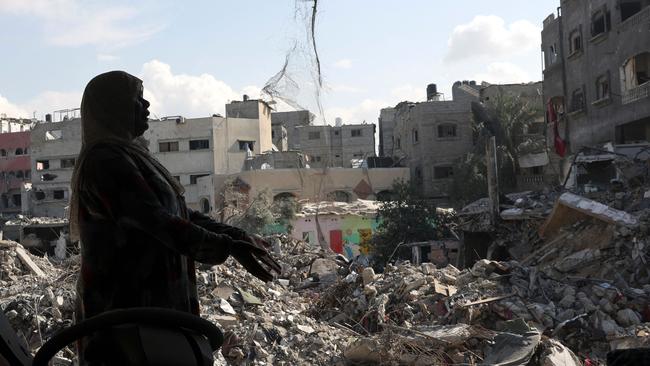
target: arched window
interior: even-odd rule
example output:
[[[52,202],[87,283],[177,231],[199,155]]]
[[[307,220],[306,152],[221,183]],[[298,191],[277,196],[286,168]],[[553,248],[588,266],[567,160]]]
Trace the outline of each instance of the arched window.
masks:
[[[377,200],[380,201],[390,201],[394,199],[394,192],[390,190],[385,190],[378,192],[376,195]]]
[[[200,200],[201,212],[205,214],[206,214],[210,212],[210,203],[208,199],[207,198],[203,198]]]
[[[339,190],[331,192],[327,195],[327,197],[328,201],[343,202],[350,202],[351,200],[351,195],[347,192]]]
[[[291,200],[296,199],[295,195],[289,192],[283,192],[277,194],[273,197],[273,201],[276,202],[284,200]]]

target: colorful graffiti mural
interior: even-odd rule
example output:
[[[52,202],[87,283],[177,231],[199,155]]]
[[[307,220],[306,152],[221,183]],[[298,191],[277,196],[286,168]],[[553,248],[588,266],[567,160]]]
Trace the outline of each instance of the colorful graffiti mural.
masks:
[[[345,255],[347,258],[352,259],[360,255],[367,256],[370,251],[370,244],[373,234],[381,222],[375,216],[343,215],[319,215],[319,223],[323,236],[327,242],[328,246],[335,252]],[[293,226],[292,236],[298,239],[308,239],[310,243],[317,245],[315,241],[317,234],[315,219],[316,218],[312,216],[297,218]]]

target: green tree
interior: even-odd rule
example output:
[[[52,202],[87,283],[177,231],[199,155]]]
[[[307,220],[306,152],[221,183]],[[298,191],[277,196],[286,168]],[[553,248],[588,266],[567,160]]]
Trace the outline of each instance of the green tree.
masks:
[[[291,232],[293,227],[293,223],[296,219],[296,215],[300,209],[300,205],[298,201],[293,197],[284,197],[274,201],[272,207],[272,211],[275,223],[279,224],[286,228],[289,233]]]
[[[228,223],[240,228],[250,233],[261,235],[266,235],[266,229],[275,222],[275,218],[273,214],[272,205],[270,196],[266,190],[265,190],[258,193],[249,204],[233,213],[234,214],[228,218]]]
[[[432,203],[417,196],[410,184],[403,181],[396,181],[392,187],[393,194],[390,198],[381,201],[378,215],[382,220],[371,242],[372,255],[376,263],[383,267],[391,257],[395,259],[405,259],[410,258],[410,248],[397,246],[401,243],[405,244],[435,239],[437,231],[435,227],[436,207]]]
[[[492,134],[496,137],[497,149],[497,160],[499,168],[499,180],[501,191],[510,192],[516,190],[516,177],[519,172],[519,158],[522,153],[522,146],[540,145],[538,141],[531,143],[523,138],[528,132],[531,125],[542,112],[541,105],[537,99],[523,98],[519,96],[501,92],[494,96],[484,106],[474,105],[472,109],[474,113],[474,133],[476,137],[475,144],[473,151],[460,158],[455,167],[452,188],[450,194],[452,200],[456,206],[461,206],[482,197],[487,196],[487,181],[485,151],[487,141]]]

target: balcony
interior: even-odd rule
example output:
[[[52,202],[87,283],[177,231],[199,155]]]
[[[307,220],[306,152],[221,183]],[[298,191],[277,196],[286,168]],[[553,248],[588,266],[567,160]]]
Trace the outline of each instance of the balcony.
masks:
[[[646,98],[650,97],[650,81],[629,90],[623,92],[622,99],[622,104],[627,104]]]
[[[650,23],[650,6],[646,6],[646,7],[642,9],[637,13],[630,17],[624,21],[619,25],[619,32],[622,33],[632,29],[643,23]]]

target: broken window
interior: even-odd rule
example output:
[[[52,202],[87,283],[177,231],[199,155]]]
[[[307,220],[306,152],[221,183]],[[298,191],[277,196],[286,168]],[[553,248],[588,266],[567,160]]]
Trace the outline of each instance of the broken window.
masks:
[[[579,28],[572,31],[569,37],[570,56],[582,50],[582,43],[581,32]]]
[[[400,149],[401,147],[401,140],[398,136],[398,138],[396,138],[396,140],[395,144],[397,149]]]
[[[570,112],[575,112],[584,110],[585,103],[584,92],[584,88],[580,88],[573,91],[572,96],[570,108]]]
[[[41,176],[41,181],[51,181],[57,178],[58,176],[54,174],[46,173],[42,175]]]
[[[49,169],[49,160],[37,160],[36,163],[36,170],[39,171],[45,170]]]
[[[19,194],[15,194],[13,195],[12,196],[12,202],[14,206],[21,206],[21,195]]]
[[[271,134],[272,139],[275,139],[275,130],[273,130],[272,129]]]
[[[170,152],[179,151],[179,146],[178,141],[168,141],[166,142],[159,142],[159,152]]]
[[[53,193],[53,198],[56,199],[64,199],[65,197],[65,191],[63,190],[54,190]]]
[[[549,60],[548,64],[551,65],[556,63],[558,58],[558,55],[557,48],[556,44],[552,44],[549,48]]]
[[[46,131],[45,136],[45,140],[47,141],[58,140],[63,138],[62,130],[49,130],[51,131]]]
[[[361,137],[362,135],[362,130],[360,129],[354,129],[352,130],[351,131],[351,137]]]
[[[207,139],[203,139],[199,140],[190,140],[189,147],[190,150],[202,150],[209,149],[209,140]]]
[[[75,162],[75,158],[69,158],[65,159],[61,159],[61,168],[74,168]]]
[[[15,174],[16,178],[21,179],[25,176],[24,175],[23,171],[19,171],[21,170],[17,171],[16,172]]]
[[[340,132],[337,130],[335,130],[334,133],[335,136],[338,136]]]
[[[415,183],[415,184],[420,185],[423,183],[423,178],[422,171],[421,167],[416,167],[414,171]]]
[[[441,166],[437,167],[434,167],[434,179],[447,179],[452,177],[453,175],[453,168],[450,166]]]
[[[620,3],[621,23],[641,11],[642,7],[641,1],[623,1]]]
[[[206,214],[210,212],[210,203],[208,199],[204,198],[202,198],[201,201],[201,209],[202,213]]]
[[[419,142],[419,138],[418,131],[419,130],[415,129],[412,131],[412,135],[413,143],[417,143]]]
[[[307,243],[310,243],[310,238],[313,237],[313,232],[307,231],[309,232],[302,232],[302,240]]]
[[[313,161],[316,162],[321,162],[321,156],[313,156]]]
[[[592,15],[591,32],[592,37],[595,37],[599,35],[609,31],[611,29],[610,12],[605,9],[596,12]]]
[[[311,140],[316,140],[320,139],[320,132],[318,131],[310,131],[308,134],[308,139]]]
[[[179,184],[180,182],[180,176],[176,175],[177,176],[172,176]]]
[[[23,149],[21,148],[17,148],[15,151],[15,155],[23,155]]]
[[[609,73],[605,73],[607,74],[602,75],[598,78],[596,82],[596,86],[597,100],[601,100],[609,98],[610,94],[610,88]]]
[[[197,184],[198,179],[202,177],[208,176],[210,174],[199,174],[195,175],[190,175],[190,184]]]
[[[26,170],[25,169],[24,174],[25,179],[30,179],[31,177],[31,172],[30,170]]]
[[[457,132],[456,125],[452,124],[444,124],[438,126],[438,137],[441,138],[452,138],[457,136]]]
[[[7,151],[4,149],[0,149],[0,156],[4,157],[7,156]]]
[[[238,142],[240,151],[245,151],[249,150],[253,151],[254,149],[254,141],[250,141],[240,140]]]
[[[650,81],[650,53],[644,52],[628,59],[624,64],[621,70],[622,85],[624,91],[628,91],[637,87],[649,81]]]

